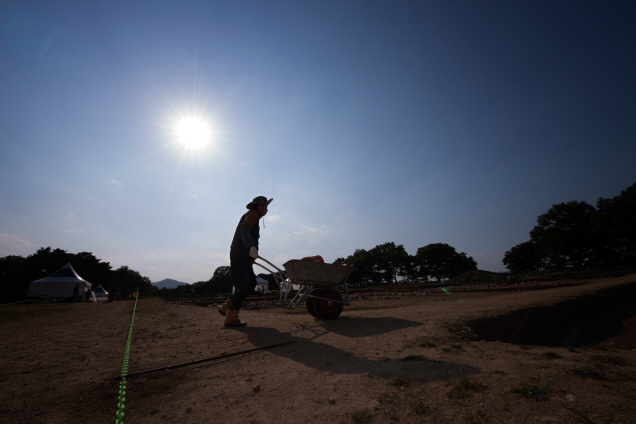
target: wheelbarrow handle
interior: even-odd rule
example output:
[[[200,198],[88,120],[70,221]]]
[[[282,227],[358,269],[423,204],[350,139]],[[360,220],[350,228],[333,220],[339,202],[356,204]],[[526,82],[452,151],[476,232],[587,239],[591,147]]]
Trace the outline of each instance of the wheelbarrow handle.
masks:
[[[276,269],[277,270],[281,273],[283,272],[282,270],[277,267],[269,261],[264,258],[260,256],[257,256],[257,258],[265,262]]]

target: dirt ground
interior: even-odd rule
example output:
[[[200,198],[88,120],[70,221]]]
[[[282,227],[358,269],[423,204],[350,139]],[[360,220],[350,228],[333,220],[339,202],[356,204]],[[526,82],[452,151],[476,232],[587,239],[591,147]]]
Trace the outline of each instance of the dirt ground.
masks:
[[[618,278],[596,279],[540,290],[433,293],[389,293],[356,297],[338,319],[322,322],[313,318],[301,304],[297,309],[270,308],[241,310],[241,319],[249,324],[243,329],[224,329],[216,308],[166,302],[158,298],[140,299],[136,307],[127,372],[147,370],[288,342],[289,344],[173,369],[153,372],[126,379],[124,423],[221,423],[244,424],[289,423],[607,423],[636,423],[636,323],[633,316],[622,321],[623,332],[592,347],[564,348],[477,340],[464,329],[465,323],[483,317],[502,316],[512,311],[554,304],[614,287],[636,282],[636,274]],[[115,421],[120,383],[115,379],[122,371],[134,304],[133,300],[108,303],[0,305],[0,423],[106,423]]]

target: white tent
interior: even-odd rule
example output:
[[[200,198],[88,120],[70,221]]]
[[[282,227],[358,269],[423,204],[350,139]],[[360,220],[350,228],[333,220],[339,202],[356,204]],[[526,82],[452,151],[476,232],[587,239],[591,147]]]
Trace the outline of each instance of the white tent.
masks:
[[[264,294],[268,292],[268,285],[269,285],[268,281],[257,276],[256,277],[257,285],[255,289],[256,291],[261,293]]]
[[[27,296],[72,297],[74,287],[78,286],[78,295],[83,296],[87,290],[91,288],[91,284],[78,275],[69,262],[54,273],[48,276],[38,280],[32,281],[27,292]]]
[[[103,288],[101,284],[95,288],[92,292],[93,301],[103,301],[108,299],[108,292]]]

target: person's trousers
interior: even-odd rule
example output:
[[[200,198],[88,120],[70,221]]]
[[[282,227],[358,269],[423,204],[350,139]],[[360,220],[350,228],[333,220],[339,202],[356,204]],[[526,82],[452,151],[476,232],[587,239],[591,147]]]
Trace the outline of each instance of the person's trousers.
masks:
[[[255,288],[257,284],[256,277],[252,268],[253,262],[252,258],[246,254],[238,254],[231,251],[230,254],[230,263],[231,275],[234,288],[234,292],[231,298],[231,304],[230,309],[235,310],[240,310],[242,304],[248,296]]]

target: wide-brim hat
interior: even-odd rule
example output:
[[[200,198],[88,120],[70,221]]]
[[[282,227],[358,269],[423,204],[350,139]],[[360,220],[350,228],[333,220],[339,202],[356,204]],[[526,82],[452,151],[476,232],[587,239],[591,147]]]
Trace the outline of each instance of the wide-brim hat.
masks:
[[[273,200],[273,198],[269,199],[269,200],[264,196],[259,196],[254,198],[252,202],[248,203],[246,207],[248,209],[250,209],[254,207],[258,204],[262,204],[269,205]]]

